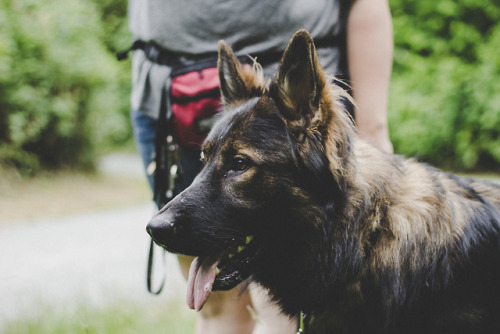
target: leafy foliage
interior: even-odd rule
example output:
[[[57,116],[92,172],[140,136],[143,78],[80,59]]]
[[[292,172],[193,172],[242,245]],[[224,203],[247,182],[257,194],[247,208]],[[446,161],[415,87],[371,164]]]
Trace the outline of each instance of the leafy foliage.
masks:
[[[126,35],[125,20],[106,25],[103,20],[109,16],[106,10],[112,2],[92,2],[72,0],[1,0],[0,5],[0,102],[1,111],[0,122],[0,162],[12,164],[22,170],[34,171],[38,168],[58,168],[66,166],[92,169],[96,146],[125,140],[131,136],[128,119],[129,64],[118,64],[110,50],[115,39],[113,34],[119,31],[117,39],[124,40]],[[126,8],[126,0],[113,1],[114,6]]]
[[[128,45],[130,39],[126,19],[127,0],[0,0],[0,163],[13,165],[28,174],[42,168],[59,168],[63,167],[92,168],[98,149],[129,141],[132,136],[129,121],[130,62],[117,63],[114,52]],[[455,169],[495,169],[500,165],[500,52],[500,0],[391,0],[395,41],[394,71],[390,99],[390,112],[391,138],[398,153],[413,156],[440,166]]]
[[[500,44],[500,2],[496,0],[442,0],[437,2],[416,0],[391,0],[393,18],[395,45],[394,71],[391,94],[390,120],[392,140],[398,152],[408,155],[417,155],[422,159],[441,166],[456,170],[493,169],[500,165],[500,54],[497,49]]]

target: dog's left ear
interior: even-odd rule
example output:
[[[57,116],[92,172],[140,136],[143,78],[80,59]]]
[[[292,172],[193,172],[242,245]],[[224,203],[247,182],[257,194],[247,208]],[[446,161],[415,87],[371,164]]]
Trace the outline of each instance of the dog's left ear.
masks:
[[[222,101],[224,106],[237,103],[253,97],[262,95],[267,88],[262,72],[256,64],[254,67],[248,66],[243,66],[238,59],[229,45],[224,41],[219,41],[218,46],[218,71]]]
[[[223,104],[226,105],[237,100],[245,98],[246,94],[246,88],[243,80],[242,71],[242,66],[234,54],[230,46],[224,41],[219,41],[218,46],[218,71]]]
[[[319,63],[316,53],[313,39],[309,33],[305,30],[300,30],[295,33],[287,47],[282,58],[278,71],[276,86],[277,91],[275,95],[282,107],[283,115],[285,118],[292,121],[302,119],[312,119],[319,110],[320,106],[320,100],[326,85],[326,81],[324,73]]]

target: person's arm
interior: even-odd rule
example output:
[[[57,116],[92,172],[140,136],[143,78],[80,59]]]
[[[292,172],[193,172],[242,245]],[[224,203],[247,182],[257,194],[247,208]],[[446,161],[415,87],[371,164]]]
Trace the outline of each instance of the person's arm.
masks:
[[[349,14],[347,24],[347,52],[350,76],[353,93],[358,108],[355,117],[356,123],[360,136],[386,152],[392,152],[393,148],[389,138],[387,114],[389,83],[392,70],[393,50],[392,20],[389,8],[388,0],[354,0]]]

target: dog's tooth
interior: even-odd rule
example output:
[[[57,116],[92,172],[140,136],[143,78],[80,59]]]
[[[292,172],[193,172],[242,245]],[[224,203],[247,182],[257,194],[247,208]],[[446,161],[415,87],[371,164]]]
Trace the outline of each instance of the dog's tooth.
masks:
[[[253,239],[254,238],[253,235],[250,235],[246,237],[245,244],[249,244]]]
[[[245,249],[245,246],[238,246],[237,252],[239,253]]]

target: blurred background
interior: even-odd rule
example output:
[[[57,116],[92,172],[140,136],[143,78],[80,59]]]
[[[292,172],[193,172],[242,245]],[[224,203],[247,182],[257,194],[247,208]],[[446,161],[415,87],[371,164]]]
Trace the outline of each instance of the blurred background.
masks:
[[[193,315],[185,312],[175,287],[184,284],[173,261],[168,261],[172,286],[167,293],[158,297],[149,296],[145,289],[145,271],[148,240],[144,228],[154,209],[134,146],[129,118],[130,60],[117,62],[115,53],[129,46],[131,42],[126,20],[127,0],[0,0],[0,255],[0,333],[190,333],[193,327]],[[395,42],[394,67],[390,93],[389,120],[391,137],[396,153],[411,156],[450,171],[497,177],[500,165],[500,0],[391,0]]]

